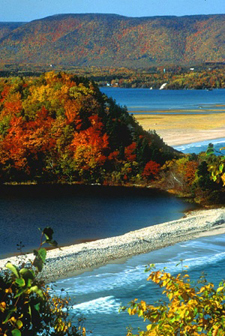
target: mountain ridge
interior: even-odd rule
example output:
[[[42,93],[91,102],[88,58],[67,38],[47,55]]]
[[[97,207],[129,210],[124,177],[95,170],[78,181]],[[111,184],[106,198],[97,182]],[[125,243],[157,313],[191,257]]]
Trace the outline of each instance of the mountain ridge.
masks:
[[[225,62],[225,14],[199,15],[176,17],[178,16],[161,16],[133,18],[114,14],[58,14],[26,23],[17,24],[15,29],[8,24],[7,34],[3,32],[3,23],[0,23],[0,63],[60,64],[66,66],[125,66],[136,68],[158,65],[175,64],[186,64],[208,62]]]

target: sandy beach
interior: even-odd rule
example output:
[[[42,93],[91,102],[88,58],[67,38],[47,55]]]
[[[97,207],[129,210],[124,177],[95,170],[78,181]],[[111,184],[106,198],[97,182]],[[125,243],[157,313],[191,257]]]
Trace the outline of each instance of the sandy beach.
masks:
[[[225,137],[225,113],[207,114],[166,114],[162,115],[158,114],[142,114],[140,111],[140,114],[135,114],[134,117],[145,130],[155,130],[160,137],[163,138],[164,142],[169,145],[172,146],[182,145],[205,140],[210,140]]]
[[[75,275],[111,262],[120,262],[132,256],[148,252],[168,246],[172,245],[178,242],[194,239],[201,236],[221,234],[225,234],[225,208],[220,209],[193,211],[183,218],[173,221],[130,232],[123,235],[80,244],[63,247],[48,251],[46,264],[42,272],[42,276],[48,282]],[[9,259],[13,264],[18,264],[18,257],[12,257],[12,258],[0,260],[0,267],[3,267]],[[28,256],[32,259],[32,254]]]

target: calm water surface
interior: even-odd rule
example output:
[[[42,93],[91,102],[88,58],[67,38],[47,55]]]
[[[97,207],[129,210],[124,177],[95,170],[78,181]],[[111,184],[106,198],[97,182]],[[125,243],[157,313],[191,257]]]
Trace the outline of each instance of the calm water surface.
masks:
[[[50,225],[55,230],[55,238],[60,245],[66,245],[85,240],[85,241],[120,235],[133,230],[179,218],[183,216],[183,212],[193,207],[193,205],[162,192],[156,190],[144,189],[91,186],[9,186],[1,187],[0,200],[0,235],[1,239],[0,250],[0,257],[16,252],[16,244],[21,241],[26,245],[24,251],[31,250],[39,245],[40,233],[37,228],[43,228]]]
[[[141,111],[146,112],[150,114],[151,112],[164,111],[168,114],[169,113],[175,114],[180,113],[196,113],[200,114],[205,113],[214,113],[225,112],[225,89],[219,89],[211,91],[203,90],[158,90],[123,88],[104,87],[100,90],[110,97],[116,100],[116,102],[122,106],[127,106],[129,112],[136,113],[134,112]]]

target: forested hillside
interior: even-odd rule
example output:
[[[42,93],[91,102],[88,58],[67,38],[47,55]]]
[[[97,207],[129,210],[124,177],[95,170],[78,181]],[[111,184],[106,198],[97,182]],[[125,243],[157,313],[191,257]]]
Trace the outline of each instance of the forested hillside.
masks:
[[[86,183],[117,184],[138,183],[150,180],[157,176],[160,168],[167,160],[175,157],[176,153],[173,149],[165,145],[158,135],[153,132],[145,132],[128,113],[126,109],[119,106],[111,99],[102,94],[96,85],[88,80],[64,73],[49,72],[36,79],[13,78],[6,80],[2,79],[0,83],[0,176],[1,182],[57,182],[64,183],[75,182]]]
[[[212,145],[207,152],[196,155],[183,155],[165,144],[161,138],[152,130],[146,133],[124,107],[117,105],[115,101],[101,93],[97,85],[85,78],[79,77],[65,73],[48,72],[37,78],[30,78],[15,77],[0,80],[0,183],[85,183],[89,184],[96,183],[107,185],[149,185],[157,187],[190,197],[201,203],[225,203],[225,156],[215,153]]]
[[[19,27],[23,25],[25,23],[19,22],[0,22],[0,39],[2,39],[4,37],[8,36],[11,32],[15,30]]]
[[[154,17],[132,18],[117,15],[105,14],[67,14],[57,15],[34,21],[15,28],[8,34],[2,31],[5,25],[0,25],[0,33],[1,63],[21,63],[50,65],[79,66],[110,66],[119,67],[123,66],[136,68],[171,64],[189,64],[207,62],[225,62],[225,15],[207,15],[176,17]]]

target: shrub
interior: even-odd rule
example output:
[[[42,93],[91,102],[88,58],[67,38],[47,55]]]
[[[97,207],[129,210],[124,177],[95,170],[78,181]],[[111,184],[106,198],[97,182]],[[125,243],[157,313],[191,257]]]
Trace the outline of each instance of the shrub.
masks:
[[[69,314],[69,300],[52,295],[49,288],[40,277],[40,272],[42,271],[46,257],[46,249],[41,246],[46,243],[53,245],[58,244],[52,239],[53,231],[49,226],[42,231],[41,242],[39,249],[34,250],[34,260],[21,260],[19,266],[14,265],[10,262],[6,262],[5,269],[0,272],[0,335],[9,336],[32,336],[39,335],[46,336],[81,335],[85,335],[85,329],[80,326],[76,327],[71,323],[71,318]],[[44,236],[45,240],[43,241]]]

